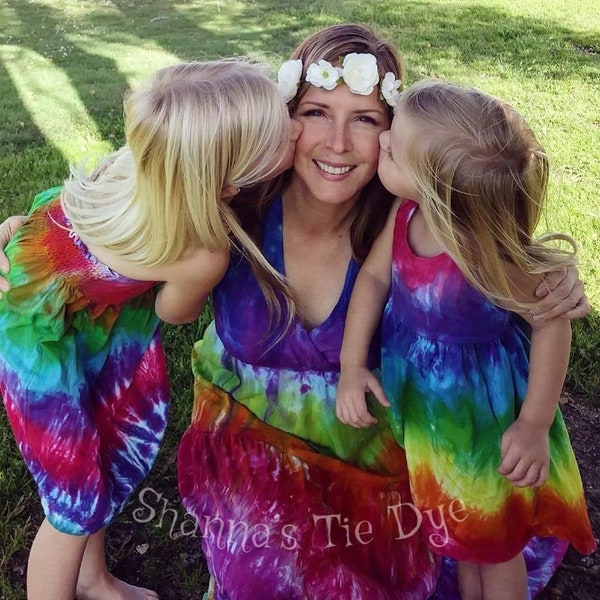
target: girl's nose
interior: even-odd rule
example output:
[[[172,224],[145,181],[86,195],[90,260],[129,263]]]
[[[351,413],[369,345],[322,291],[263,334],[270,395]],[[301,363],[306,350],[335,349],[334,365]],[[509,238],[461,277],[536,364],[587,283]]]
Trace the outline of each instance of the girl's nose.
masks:
[[[390,132],[389,130],[385,130],[380,133],[379,138],[380,149],[385,149],[390,147]]]
[[[302,123],[292,118],[291,120],[290,141],[292,142],[296,142],[302,133],[303,127]]]

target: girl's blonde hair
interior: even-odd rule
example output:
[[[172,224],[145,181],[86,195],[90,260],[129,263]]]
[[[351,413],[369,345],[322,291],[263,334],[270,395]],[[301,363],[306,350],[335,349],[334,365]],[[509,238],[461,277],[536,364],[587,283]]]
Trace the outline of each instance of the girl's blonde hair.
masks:
[[[100,245],[128,259],[148,266],[175,261],[188,249],[201,245],[211,250],[229,248],[232,243],[245,253],[261,275],[261,286],[268,291],[270,304],[274,302],[273,287],[286,286],[240,225],[233,211],[220,197],[225,186],[246,187],[268,178],[273,173],[289,139],[290,125],[287,108],[277,87],[269,78],[267,67],[244,60],[181,63],[158,70],[148,82],[125,96],[125,123],[126,145],[109,157],[95,176],[86,175],[81,169],[72,168],[62,196],[65,212],[83,241]]]
[[[415,125],[413,136],[402,149],[399,160],[404,160],[421,195],[420,206],[427,223],[435,236],[471,283],[492,301],[515,310],[530,306],[514,298],[505,266],[509,262],[528,274],[543,274],[575,264],[575,245],[571,237],[560,234],[548,234],[536,239],[533,235],[541,217],[547,193],[548,175],[548,161],[547,154],[522,116],[506,103],[481,91],[438,81],[422,81],[402,92],[397,108],[397,114],[405,114]],[[569,251],[547,244],[549,240],[566,240],[573,248]]]

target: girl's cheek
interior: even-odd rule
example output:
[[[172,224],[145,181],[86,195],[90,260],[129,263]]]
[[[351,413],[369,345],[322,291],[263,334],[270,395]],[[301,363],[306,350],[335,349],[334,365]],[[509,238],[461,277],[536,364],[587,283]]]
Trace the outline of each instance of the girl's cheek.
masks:
[[[379,135],[379,144],[381,149],[384,150],[384,149],[389,147],[390,145],[390,131],[388,130],[383,130]]]
[[[294,159],[296,144],[296,140],[290,140],[281,163],[278,169],[280,173],[292,167],[294,163]]]
[[[282,172],[292,167],[294,163],[294,159],[297,142],[301,135],[304,128],[303,124],[299,121],[293,118],[292,117],[291,122],[290,138],[281,165],[281,170]]]

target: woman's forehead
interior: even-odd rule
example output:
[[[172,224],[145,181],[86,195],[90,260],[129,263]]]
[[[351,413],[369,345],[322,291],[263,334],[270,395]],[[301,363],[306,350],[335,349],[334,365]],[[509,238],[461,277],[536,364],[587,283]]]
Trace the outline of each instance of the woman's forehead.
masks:
[[[308,89],[302,98],[300,104],[310,103],[330,108],[332,110],[340,109],[356,111],[377,111],[383,114],[387,114],[387,109],[385,104],[379,97],[379,91],[376,87],[369,96],[352,93],[344,83],[331,90],[327,90],[310,85]]]

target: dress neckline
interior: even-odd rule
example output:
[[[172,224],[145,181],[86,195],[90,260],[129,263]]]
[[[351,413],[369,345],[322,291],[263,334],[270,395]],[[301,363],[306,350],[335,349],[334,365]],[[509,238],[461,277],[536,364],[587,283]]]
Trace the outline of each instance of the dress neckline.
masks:
[[[263,250],[269,254],[270,250],[273,256],[267,256],[269,261],[282,275],[286,276],[285,265],[283,230],[283,207],[282,194],[279,194],[273,203],[263,227]],[[347,298],[351,292],[354,276],[360,267],[352,257],[347,266],[343,285],[337,300],[329,314],[321,323],[309,329],[302,322],[297,314],[294,319],[298,326],[311,336],[328,329],[331,323],[335,321],[337,314],[347,306]]]

